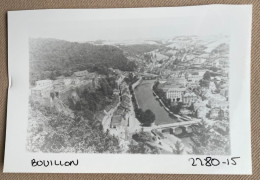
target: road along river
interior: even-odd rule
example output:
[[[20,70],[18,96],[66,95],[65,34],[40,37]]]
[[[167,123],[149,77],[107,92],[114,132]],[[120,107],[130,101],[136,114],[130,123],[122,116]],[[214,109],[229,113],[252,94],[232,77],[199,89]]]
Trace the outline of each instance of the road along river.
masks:
[[[135,90],[136,99],[141,109],[144,111],[148,109],[150,109],[155,115],[155,125],[158,125],[172,123],[177,122],[177,119],[175,118],[170,117],[168,112],[164,109],[162,105],[160,105],[159,100],[158,102],[153,94],[152,86],[153,86],[155,80],[144,80],[135,88],[134,92]]]

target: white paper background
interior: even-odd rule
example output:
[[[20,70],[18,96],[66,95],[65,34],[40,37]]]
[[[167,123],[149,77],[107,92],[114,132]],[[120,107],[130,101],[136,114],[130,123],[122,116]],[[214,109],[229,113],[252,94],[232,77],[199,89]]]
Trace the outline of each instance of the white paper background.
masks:
[[[8,94],[8,101],[7,124],[4,172],[59,172],[68,173],[72,172],[85,173],[167,173],[200,174],[252,174],[251,164],[250,113],[250,57],[252,5],[212,5],[210,6],[159,8],[115,9],[99,9],[85,10],[81,9],[73,10],[49,10],[27,11],[18,11],[8,12],[8,58],[10,86]],[[34,153],[28,152],[25,148],[27,132],[28,114],[29,76],[29,66],[28,43],[29,37],[42,35],[47,37],[56,36],[57,39],[68,38],[61,33],[59,37],[55,32],[60,22],[84,22],[100,20],[116,20],[139,19],[141,18],[186,18],[195,19],[202,23],[192,24],[193,28],[189,28],[190,24],[183,25],[185,32],[190,31],[190,34],[209,34],[224,33],[229,34],[231,38],[230,49],[230,86],[229,90],[230,96],[230,118],[231,148],[232,154],[229,156],[213,156],[215,157],[224,160],[233,156],[239,156],[238,165],[234,166],[221,165],[214,167],[209,167],[191,166],[190,157],[205,157],[207,156],[169,155],[141,155],[121,154],[117,155],[99,154],[84,154],[60,153],[56,154]],[[80,159],[78,167],[31,167],[31,161],[33,158],[40,160],[60,160],[64,161]],[[42,27],[48,27],[52,31],[44,31]],[[80,32],[76,27],[74,32]],[[116,38],[112,34],[110,38]]]

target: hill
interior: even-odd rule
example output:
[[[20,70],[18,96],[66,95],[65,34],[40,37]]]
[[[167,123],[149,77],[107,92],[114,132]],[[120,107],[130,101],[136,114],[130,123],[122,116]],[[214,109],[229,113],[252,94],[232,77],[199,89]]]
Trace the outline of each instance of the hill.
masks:
[[[106,45],[96,45],[88,43],[84,43],[70,42],[61,40],[53,39],[30,39],[29,44],[30,78],[32,84],[35,80],[44,79],[52,79],[56,77],[61,75],[68,76],[72,74],[73,72],[83,70],[95,71],[95,69],[102,67],[106,68],[110,67],[118,69],[125,71],[133,71],[135,67],[135,63],[127,59],[124,55],[122,50],[114,46]]]

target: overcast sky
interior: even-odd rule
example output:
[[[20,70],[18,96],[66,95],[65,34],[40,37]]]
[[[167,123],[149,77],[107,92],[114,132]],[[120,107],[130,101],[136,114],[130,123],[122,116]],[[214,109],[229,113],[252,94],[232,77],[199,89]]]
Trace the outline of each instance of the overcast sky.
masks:
[[[115,41],[149,39],[166,39],[181,35],[213,35],[221,33],[224,34],[228,31],[230,24],[221,20],[222,16],[208,16],[204,14],[199,15],[195,14],[189,14],[185,16],[173,17],[167,18],[169,17],[151,18],[147,17],[143,18],[128,18],[124,19],[120,18],[106,19],[102,18],[92,19],[85,19],[77,18],[73,20],[65,17],[63,18],[59,17],[58,19],[54,17],[47,18],[43,18],[43,20],[34,21],[30,26],[30,37],[37,37],[54,38],[72,41],[78,41],[85,42],[83,41],[106,40]]]

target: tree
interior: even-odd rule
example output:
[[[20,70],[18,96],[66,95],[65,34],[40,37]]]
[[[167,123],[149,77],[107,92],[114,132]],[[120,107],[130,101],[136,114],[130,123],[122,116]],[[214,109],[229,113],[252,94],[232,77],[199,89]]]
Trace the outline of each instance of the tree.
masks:
[[[219,120],[223,120],[224,118],[224,110],[220,109],[218,113],[218,115],[217,119]]]
[[[193,112],[195,111],[194,104],[195,103],[191,103],[191,105],[186,109],[188,109]]]
[[[179,114],[182,107],[183,107],[183,103],[182,102],[178,102],[178,104],[173,106],[172,105],[170,109],[173,113],[178,114]]]
[[[142,122],[142,124],[145,126],[150,126],[155,120],[155,114],[149,109],[147,110],[143,113]]]
[[[221,155],[229,153],[230,147],[229,139],[228,134],[226,135],[222,135],[218,133],[215,132],[211,126],[207,125],[205,121],[202,121],[202,123],[193,127],[193,135],[191,138],[192,142],[193,140],[192,149],[192,153],[195,154],[204,154]]]
[[[153,141],[152,138],[151,133],[146,132],[142,131],[138,133],[136,133],[131,137],[138,142],[152,142]]]
[[[203,79],[209,81],[210,81],[211,75],[209,71],[206,71],[203,76]]]
[[[210,81],[209,80],[201,79],[199,82],[200,86],[203,87],[209,88]]]
[[[137,142],[133,140],[132,140],[128,146],[128,148],[127,152],[133,154],[158,154],[159,152],[158,148],[151,146],[148,145],[144,142]]]
[[[182,154],[184,150],[180,141],[177,141],[174,146],[173,151],[174,154]]]
[[[128,153],[135,154],[145,154],[148,150],[146,145],[144,144],[146,143],[142,143],[134,142],[134,140],[132,140],[128,146],[129,150],[128,148]]]

